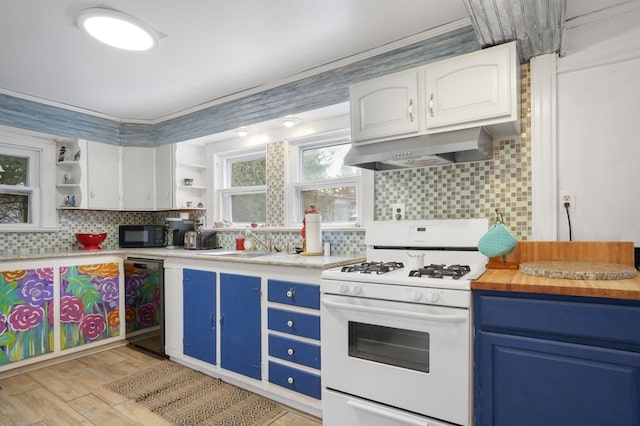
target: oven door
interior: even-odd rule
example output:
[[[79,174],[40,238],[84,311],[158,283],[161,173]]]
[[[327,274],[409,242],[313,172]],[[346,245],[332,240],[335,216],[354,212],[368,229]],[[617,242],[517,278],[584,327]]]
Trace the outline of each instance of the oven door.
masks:
[[[378,300],[327,294],[323,294],[321,307],[322,369],[323,387],[461,425],[468,425],[470,420],[470,396],[471,388],[470,365],[470,322],[468,309]]]

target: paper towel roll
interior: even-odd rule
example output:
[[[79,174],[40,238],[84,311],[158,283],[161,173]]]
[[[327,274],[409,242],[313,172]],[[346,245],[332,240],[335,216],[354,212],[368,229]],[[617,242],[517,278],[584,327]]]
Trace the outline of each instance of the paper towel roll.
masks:
[[[306,252],[312,254],[322,254],[323,251],[322,246],[321,223],[321,215],[316,213],[314,214],[306,214],[305,217],[305,238]]]

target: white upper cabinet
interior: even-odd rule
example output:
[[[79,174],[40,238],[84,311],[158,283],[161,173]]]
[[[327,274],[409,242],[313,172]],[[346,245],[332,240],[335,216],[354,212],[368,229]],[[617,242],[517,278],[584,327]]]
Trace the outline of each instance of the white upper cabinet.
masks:
[[[489,126],[493,136],[510,136],[520,131],[520,114],[518,96],[520,88],[520,75],[515,42],[494,47],[430,64],[424,67],[426,106],[426,123],[427,133],[439,132],[481,126]]]
[[[418,79],[419,74],[417,70],[411,70],[353,84],[350,88],[351,122],[352,140],[356,142],[373,140],[391,136],[410,136],[421,131],[421,109],[419,103],[419,90]]]
[[[150,210],[154,208],[154,199],[155,193],[154,189],[155,179],[154,173],[155,165],[153,148],[139,147],[123,147],[122,157],[123,201],[123,209],[127,210],[132,209]]]
[[[483,126],[495,137],[513,136],[520,132],[520,67],[518,61],[515,42],[505,44],[413,68],[409,70],[355,83],[350,86],[351,126],[351,136],[354,143],[366,143]]]
[[[172,209],[174,206],[174,166],[175,168],[174,153],[175,149],[173,144],[166,144],[155,148],[155,185],[156,209]]]
[[[116,146],[103,143],[91,142],[87,142],[87,164],[88,208],[99,209],[120,209],[120,164],[121,148]]]

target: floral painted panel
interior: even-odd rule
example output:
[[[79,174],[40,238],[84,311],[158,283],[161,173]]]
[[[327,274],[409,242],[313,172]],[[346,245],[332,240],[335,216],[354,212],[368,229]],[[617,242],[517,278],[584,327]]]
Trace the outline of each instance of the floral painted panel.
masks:
[[[53,324],[53,267],[35,269],[6,271],[0,272],[0,365],[48,353],[54,351]]]
[[[119,266],[117,262],[109,263],[62,267],[60,271],[61,278],[60,319],[60,333],[61,349],[65,349],[96,341],[102,340],[120,335],[119,303],[120,299],[119,288]]]
[[[161,313],[160,306],[160,278],[158,270],[137,268],[133,264],[125,263],[125,286],[126,332],[129,333],[159,325]]]

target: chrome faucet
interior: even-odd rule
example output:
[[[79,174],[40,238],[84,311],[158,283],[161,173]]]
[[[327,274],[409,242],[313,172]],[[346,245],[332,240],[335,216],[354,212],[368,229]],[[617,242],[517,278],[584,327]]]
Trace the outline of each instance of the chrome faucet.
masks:
[[[259,245],[267,252],[273,252],[271,251],[279,252],[281,251],[279,247],[276,246],[271,243],[271,237],[269,233],[265,235],[265,243],[254,233],[250,230],[248,228],[245,232],[245,238],[249,238]]]

